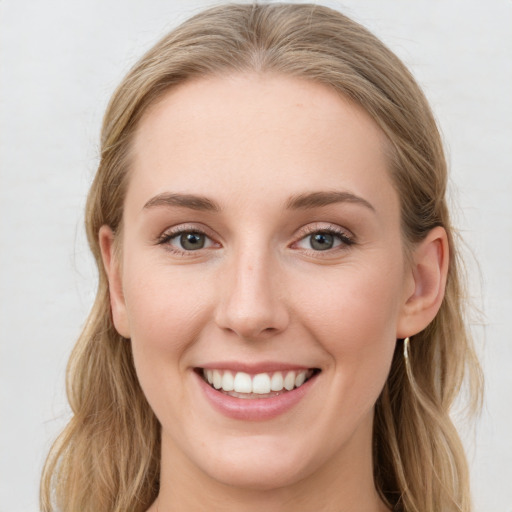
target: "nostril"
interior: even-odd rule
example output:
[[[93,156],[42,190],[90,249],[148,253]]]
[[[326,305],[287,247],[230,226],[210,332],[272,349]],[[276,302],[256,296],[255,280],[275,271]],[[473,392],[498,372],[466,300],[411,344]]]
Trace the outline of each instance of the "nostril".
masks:
[[[225,320],[217,323],[221,329],[228,333],[234,334],[240,338],[247,341],[263,339],[279,334],[286,325],[286,322],[281,322],[283,327],[276,326],[277,322],[273,322],[271,318],[244,318],[231,316],[231,317],[222,319]]]

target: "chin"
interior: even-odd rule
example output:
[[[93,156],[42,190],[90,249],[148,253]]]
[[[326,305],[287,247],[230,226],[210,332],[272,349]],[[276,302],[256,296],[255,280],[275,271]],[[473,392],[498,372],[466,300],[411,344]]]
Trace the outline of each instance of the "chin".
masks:
[[[286,467],[281,463],[277,469],[272,464],[256,465],[248,468],[246,463],[241,467],[234,467],[229,463],[222,467],[217,466],[209,476],[224,485],[246,490],[259,491],[271,491],[292,486],[300,481],[304,478],[303,472],[296,468]]]
[[[261,491],[269,491],[294,485],[315,471],[317,464],[312,464],[307,455],[307,450],[294,449],[287,450],[282,443],[259,443],[255,440],[251,441],[245,440],[245,445],[239,449],[234,448],[207,458],[211,463],[202,467],[209,477],[225,485],[248,490]]]

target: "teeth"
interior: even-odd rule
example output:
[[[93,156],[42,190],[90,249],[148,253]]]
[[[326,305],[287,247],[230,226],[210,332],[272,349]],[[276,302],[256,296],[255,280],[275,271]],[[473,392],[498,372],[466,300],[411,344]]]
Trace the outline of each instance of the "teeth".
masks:
[[[279,392],[285,390],[290,391],[304,384],[309,377],[313,374],[312,370],[291,371],[285,372],[261,373],[252,376],[244,372],[233,372],[226,370],[218,370],[204,369],[203,374],[206,381],[216,389],[228,392],[233,392],[247,394],[253,394],[266,395],[272,392]]]
[[[299,387],[305,382],[306,376],[305,372],[298,372],[296,377],[295,380],[295,387]]]
[[[222,375],[219,370],[214,370],[213,373],[213,385],[216,389],[220,389],[222,384]]]
[[[284,386],[284,382],[283,377],[281,372],[275,372],[272,377],[271,382],[271,391],[280,391],[282,390]]]
[[[246,373],[242,372],[237,372],[234,379],[234,391],[242,393],[252,393],[252,381],[250,375]]]
[[[234,378],[231,372],[229,371],[225,371],[223,376],[222,379],[222,384],[221,386],[224,391],[230,391],[234,390]]]
[[[262,373],[254,376],[252,383],[252,392],[259,394],[265,394],[270,393],[271,389],[271,380],[268,374]]]
[[[289,372],[288,372],[284,380],[284,386],[288,391],[292,390],[295,386],[295,380],[296,376],[295,372],[291,371]]]

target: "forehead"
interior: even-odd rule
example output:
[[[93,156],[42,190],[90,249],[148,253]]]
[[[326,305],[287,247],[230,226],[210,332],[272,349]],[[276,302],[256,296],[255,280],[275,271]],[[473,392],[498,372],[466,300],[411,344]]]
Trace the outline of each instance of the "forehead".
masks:
[[[377,203],[392,191],[385,154],[386,141],[382,132],[365,111],[326,86],[301,79],[265,74],[205,78],[189,82],[171,90],[145,113],[139,125],[134,140],[132,170],[127,200],[136,192],[141,201],[156,194],[168,191],[207,195],[216,194],[216,199],[228,201],[236,194],[250,200],[258,191],[269,201],[273,196],[298,194],[314,189],[343,189],[362,196],[370,196]]]

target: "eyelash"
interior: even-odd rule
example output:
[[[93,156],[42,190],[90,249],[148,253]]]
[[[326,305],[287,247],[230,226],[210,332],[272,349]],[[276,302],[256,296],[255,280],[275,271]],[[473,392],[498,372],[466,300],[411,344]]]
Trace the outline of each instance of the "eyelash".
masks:
[[[323,255],[322,253],[332,254],[335,251],[341,251],[346,250],[351,246],[355,244],[356,242],[353,236],[348,234],[346,230],[333,225],[327,226],[320,226],[313,224],[305,227],[303,232],[298,240],[291,245],[295,245],[314,234],[327,234],[332,235],[341,242],[339,246],[322,251],[311,249],[306,249],[308,252],[313,253],[317,256]]]
[[[174,229],[165,232],[157,238],[156,244],[166,246],[165,248],[171,252],[178,255],[183,256],[192,256],[196,252],[200,252],[203,248],[195,250],[188,250],[180,249],[169,244],[170,241],[179,237],[184,234],[196,234],[205,236],[207,239],[212,241],[212,238],[207,234],[205,230],[194,226],[181,226]]]
[[[291,244],[290,248],[304,240],[308,237],[314,234],[326,234],[331,235],[338,239],[341,243],[337,246],[326,250],[304,249],[304,250],[319,257],[323,253],[331,254],[335,251],[346,250],[356,243],[355,239],[344,230],[335,226],[323,226],[311,225],[303,228],[300,238]],[[179,237],[184,234],[196,234],[204,236],[215,244],[210,236],[203,229],[192,226],[180,226],[178,228],[165,232],[157,238],[156,244],[166,246],[166,249],[178,255],[185,256],[191,256],[196,252],[200,252],[203,248],[195,250],[188,250],[180,249],[170,245],[170,241]]]

